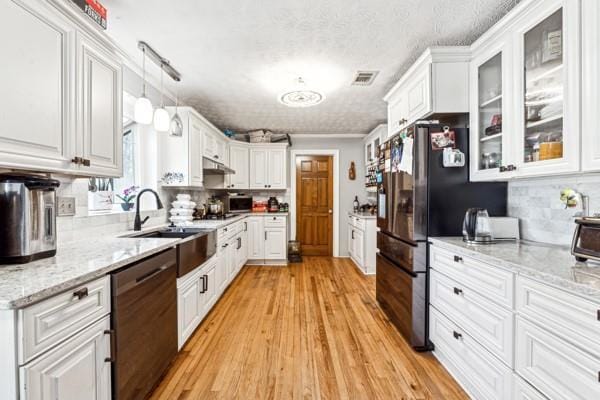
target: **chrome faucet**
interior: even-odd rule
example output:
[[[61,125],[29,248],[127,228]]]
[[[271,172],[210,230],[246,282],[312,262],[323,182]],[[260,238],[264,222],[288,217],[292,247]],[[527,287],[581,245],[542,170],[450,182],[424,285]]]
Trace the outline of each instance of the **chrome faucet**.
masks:
[[[140,214],[140,199],[142,194],[146,192],[151,192],[155,196],[157,205],[157,209],[162,209],[163,205],[160,199],[158,193],[151,189],[148,188],[141,190],[137,196],[136,203],[136,213],[134,223],[134,231],[140,231],[142,226],[150,218],[147,216],[141,221]]]

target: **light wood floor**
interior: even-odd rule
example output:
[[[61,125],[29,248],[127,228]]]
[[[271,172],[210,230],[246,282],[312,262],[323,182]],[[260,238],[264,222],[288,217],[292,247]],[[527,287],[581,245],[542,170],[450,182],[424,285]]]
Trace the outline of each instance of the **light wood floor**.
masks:
[[[152,399],[413,399],[467,399],[466,395],[432,355],[415,353],[403,340],[378,307],[375,298],[375,279],[359,273],[350,260],[314,257],[305,257],[304,263],[281,267],[246,266],[182,350],[165,378],[154,393]]]

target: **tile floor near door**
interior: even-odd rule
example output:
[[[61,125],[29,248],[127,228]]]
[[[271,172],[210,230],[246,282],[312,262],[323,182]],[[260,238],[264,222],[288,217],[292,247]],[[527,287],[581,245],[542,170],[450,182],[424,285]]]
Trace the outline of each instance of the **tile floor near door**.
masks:
[[[413,352],[378,308],[375,298],[375,279],[360,274],[350,260],[324,257],[305,257],[303,263],[282,267],[247,266],[238,277],[182,350],[165,378],[153,395],[152,399],[411,399],[467,399],[466,395],[432,355]]]

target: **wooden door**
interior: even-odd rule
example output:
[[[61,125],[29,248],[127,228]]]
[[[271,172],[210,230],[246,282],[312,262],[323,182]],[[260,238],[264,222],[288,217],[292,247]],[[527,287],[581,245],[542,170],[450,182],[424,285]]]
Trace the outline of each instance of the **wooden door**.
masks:
[[[296,203],[297,227],[296,238],[300,241],[303,255],[332,256],[333,228],[333,169],[332,156],[297,156],[296,161],[296,178],[297,188]]]

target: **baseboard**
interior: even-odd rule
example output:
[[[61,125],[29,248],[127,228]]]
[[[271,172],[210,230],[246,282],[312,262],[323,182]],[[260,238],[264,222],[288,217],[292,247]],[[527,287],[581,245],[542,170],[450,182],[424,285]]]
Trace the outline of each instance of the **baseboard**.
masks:
[[[285,260],[248,260],[245,265],[255,265],[276,266],[288,266],[288,261],[287,259]]]

